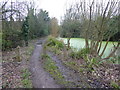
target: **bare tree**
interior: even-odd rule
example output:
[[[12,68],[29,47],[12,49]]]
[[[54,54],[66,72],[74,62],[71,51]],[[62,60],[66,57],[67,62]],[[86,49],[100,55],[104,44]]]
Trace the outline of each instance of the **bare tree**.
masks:
[[[72,12],[75,11],[77,12],[74,15],[73,13],[73,17],[77,15],[78,16],[82,26],[82,32],[81,34],[85,39],[86,48],[89,48],[92,54],[97,55],[97,56],[102,57],[106,49],[111,36],[113,36],[116,32],[117,34],[118,30],[110,31],[110,27],[109,23],[112,17],[113,18],[115,16],[119,16],[120,14],[118,12],[118,7],[119,1],[117,0],[111,0],[104,2],[100,1],[102,2],[97,2],[97,0],[89,0],[89,2],[84,2],[86,1],[82,0],[81,1],[76,3],[73,8]],[[118,43],[116,46],[115,50],[114,49],[107,58],[111,57],[113,54],[115,52],[119,46],[119,40]],[[102,45],[102,41],[105,40],[106,38],[106,42],[105,46],[104,46],[102,51],[101,52]]]
[[[58,22],[56,18],[52,18],[51,21],[51,35],[55,37],[58,37],[58,31],[59,33],[58,28]]]

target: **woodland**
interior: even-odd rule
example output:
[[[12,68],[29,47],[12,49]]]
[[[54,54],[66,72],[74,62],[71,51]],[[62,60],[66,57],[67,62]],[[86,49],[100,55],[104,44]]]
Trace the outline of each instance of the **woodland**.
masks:
[[[56,17],[50,17],[48,11],[41,9],[37,9],[34,1],[28,2],[30,1],[22,1],[10,2],[6,1],[0,2],[1,7],[0,8],[0,16],[1,14],[0,20],[2,23],[0,30],[0,43],[1,53],[2,71],[3,69],[2,76],[2,88],[43,88],[38,84],[43,82],[41,81],[33,80],[36,74],[36,78],[40,79],[39,74],[32,71],[33,67],[41,66],[43,67],[38,68],[36,72],[40,72],[43,68],[43,72],[47,72],[47,73],[59,87],[60,88],[115,88],[120,89],[120,29],[120,12],[119,14],[120,8],[120,0],[109,0],[105,2],[98,2],[95,0],[90,0],[88,3],[83,0],[79,0],[81,1],[74,4],[70,4],[68,8],[65,8],[65,13],[59,24]],[[44,88],[56,88],[55,84],[54,86]],[[39,62],[41,64],[33,64]],[[39,56],[39,59],[35,58]]]

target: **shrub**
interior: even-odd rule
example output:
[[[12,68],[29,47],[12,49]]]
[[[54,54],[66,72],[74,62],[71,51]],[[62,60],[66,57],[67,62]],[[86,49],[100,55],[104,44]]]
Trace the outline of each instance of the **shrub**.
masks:
[[[82,48],[79,53],[81,53],[83,55],[89,54],[90,53],[90,49],[88,48]]]
[[[47,42],[47,46],[53,47],[51,46],[53,46],[58,49],[60,49],[64,48],[64,43],[63,42],[58,40],[55,38],[50,36],[49,38],[48,36]]]
[[[8,50],[6,49],[16,48],[18,45],[21,46],[23,45],[22,40],[21,32],[17,30],[11,30],[10,32],[4,31],[2,34],[2,50]]]
[[[44,59],[50,59],[50,56],[46,54],[42,54],[41,57]]]
[[[71,56],[69,57],[76,58],[77,59],[82,58],[91,52],[90,51],[88,48],[82,48],[81,50],[77,51],[72,51],[69,55]]]
[[[78,51],[73,51],[69,54],[71,58],[78,59],[82,57],[81,53],[77,52]]]

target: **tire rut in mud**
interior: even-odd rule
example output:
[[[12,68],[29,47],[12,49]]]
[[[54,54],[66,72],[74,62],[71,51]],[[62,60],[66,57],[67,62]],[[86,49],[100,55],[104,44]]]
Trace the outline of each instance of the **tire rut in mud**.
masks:
[[[43,67],[42,69],[41,62],[38,60],[42,60],[40,59],[40,55],[42,54],[42,46],[40,42],[40,44],[36,43],[34,51],[32,57],[31,55],[30,63],[30,67],[29,68],[32,75],[32,83],[34,88],[59,88],[59,85],[56,84],[52,77],[50,77],[48,73],[44,71]]]
[[[56,64],[56,65],[64,77],[65,81],[71,82],[68,84],[69,89],[70,88],[78,87],[81,88],[86,88],[90,87],[88,83],[88,82],[87,78],[83,75],[71,69],[70,68],[65,66],[66,65],[63,65],[62,61],[57,58],[53,53],[49,52],[47,54],[49,55]]]

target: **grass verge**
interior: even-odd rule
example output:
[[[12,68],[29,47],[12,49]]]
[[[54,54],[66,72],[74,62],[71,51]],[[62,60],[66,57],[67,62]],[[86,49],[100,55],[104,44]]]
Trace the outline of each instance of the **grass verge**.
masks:
[[[70,82],[69,81],[65,81],[64,77],[63,76],[56,65],[55,66],[55,62],[52,60],[50,56],[46,55],[42,55],[42,58],[45,60],[43,64],[45,65],[43,66],[46,71],[49,72],[52,77],[56,80],[58,84],[63,85],[66,87],[67,87]]]
[[[16,52],[17,52],[16,48],[13,48],[12,51],[9,50],[2,52],[2,65],[4,69],[3,68],[3,72],[2,77],[6,77],[4,78],[2,78],[2,87],[5,88],[31,88],[32,85],[30,77],[30,73],[28,69],[29,65],[29,60],[34,49],[34,45],[37,40],[38,39],[33,39],[35,40],[31,40],[30,39],[29,44],[27,47],[23,46],[25,47],[20,47],[19,52],[20,52],[19,55],[20,59],[21,57],[21,61],[18,62],[18,59],[15,57],[18,56]],[[0,61],[1,63],[1,59]],[[28,74],[29,72],[29,76]],[[10,71],[12,72],[9,72]],[[13,78],[10,78],[11,77]]]
[[[32,88],[32,83],[30,79],[30,75],[31,75],[29,71],[27,70],[29,69],[24,69],[20,72],[22,72],[22,76],[23,80],[22,78],[22,83],[25,89],[26,88]]]
[[[24,88],[32,88],[33,87],[32,84],[31,77],[30,79],[31,74],[28,69],[28,67],[26,68],[21,70],[22,74],[21,77],[22,75],[22,81],[21,81],[23,85]],[[29,59],[34,49],[34,42],[36,42],[36,40],[32,40],[29,42],[29,46],[25,48],[27,49],[25,55],[26,59],[24,60],[28,61],[25,63],[29,62]]]

